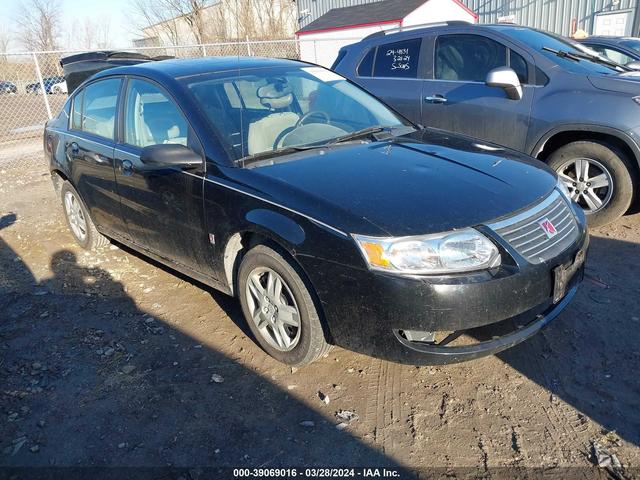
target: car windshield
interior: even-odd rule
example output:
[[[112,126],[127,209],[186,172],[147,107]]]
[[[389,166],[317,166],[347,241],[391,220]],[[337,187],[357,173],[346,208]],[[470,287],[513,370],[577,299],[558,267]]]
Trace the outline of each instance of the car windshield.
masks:
[[[627,39],[620,41],[620,44],[637,52],[640,53],[640,39]]]
[[[578,56],[584,56],[588,50],[585,48],[581,48],[573,41],[548,33],[524,27],[504,26],[495,26],[495,28],[538,51],[547,58],[566,70],[574,73],[589,74],[609,74],[620,73],[614,67],[610,67]],[[563,53],[569,54],[563,57]],[[554,52],[561,52],[560,55]]]
[[[250,69],[190,78],[184,80],[220,137],[233,160],[243,166],[252,158],[259,158],[345,141],[354,141],[384,130],[392,132],[398,127],[410,126],[407,122],[374,97],[337,74],[318,66],[288,66]]]

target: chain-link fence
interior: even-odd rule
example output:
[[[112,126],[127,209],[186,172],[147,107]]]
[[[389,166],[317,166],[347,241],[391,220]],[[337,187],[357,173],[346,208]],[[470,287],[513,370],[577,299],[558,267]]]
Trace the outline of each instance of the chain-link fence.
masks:
[[[81,51],[56,51],[7,54],[0,54],[0,169],[10,164],[23,163],[42,158],[42,135],[44,122],[57,115],[67,99],[66,88],[59,59]],[[297,40],[256,41],[163,47],[126,48],[125,51],[136,51],[152,57],[165,55],[180,58],[187,58],[211,56],[257,56],[299,59],[299,44]]]

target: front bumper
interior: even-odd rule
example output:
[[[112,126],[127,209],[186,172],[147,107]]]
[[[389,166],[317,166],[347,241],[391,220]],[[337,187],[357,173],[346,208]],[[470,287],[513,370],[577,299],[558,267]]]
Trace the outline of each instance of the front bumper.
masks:
[[[573,209],[578,221],[579,235],[569,247],[550,261],[534,265],[525,260],[503,242],[499,245],[504,251],[503,259],[511,259],[493,271],[434,277],[393,275],[358,269],[302,255],[299,260],[308,274],[322,304],[324,314],[334,343],[348,349],[369,355],[403,363],[418,364],[437,364],[458,362],[496,353],[526,340],[553,320],[571,301],[583,276],[584,264],[577,269],[566,287],[566,295],[554,304],[554,267],[573,264],[578,252],[587,250],[589,241],[583,212],[577,207]],[[512,330],[485,341],[463,346],[438,346],[410,340],[402,333],[408,331],[439,332],[464,332],[480,338],[486,334],[480,330],[495,327],[503,330],[507,322],[513,324]]]

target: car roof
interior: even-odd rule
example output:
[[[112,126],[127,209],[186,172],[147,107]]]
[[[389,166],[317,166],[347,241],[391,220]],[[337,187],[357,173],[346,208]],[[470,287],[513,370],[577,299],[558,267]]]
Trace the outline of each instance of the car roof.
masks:
[[[604,36],[591,36],[581,40],[582,41],[588,42],[590,40],[604,40],[611,41],[632,40],[638,40],[638,37],[622,36],[623,37],[617,36],[608,36],[602,35]]]
[[[182,78],[205,74],[236,70],[240,71],[248,69],[283,66],[303,66],[308,64],[300,61],[274,58],[228,56],[226,57],[211,57],[184,59],[173,59],[150,62],[145,62],[133,65],[115,67],[104,70],[94,75],[92,79],[116,75],[140,75],[155,79],[166,78]]]
[[[361,42],[357,42],[352,45],[357,45],[363,42],[376,41],[384,38],[398,40],[413,37],[417,35],[426,34],[430,32],[438,32],[457,31],[467,29],[475,31],[489,30],[500,33],[518,29],[538,30],[534,28],[515,24],[477,24],[465,22],[455,22],[439,22],[415,28],[409,27],[400,31],[384,31],[376,32],[366,37]]]

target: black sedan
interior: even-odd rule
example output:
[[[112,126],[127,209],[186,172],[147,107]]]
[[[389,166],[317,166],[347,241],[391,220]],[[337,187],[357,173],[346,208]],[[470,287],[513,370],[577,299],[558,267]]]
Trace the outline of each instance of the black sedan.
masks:
[[[53,88],[56,84],[64,82],[65,78],[61,76],[55,76],[51,77],[47,77],[43,78],[42,83],[44,86],[46,94],[51,94],[56,93]],[[41,86],[40,82],[37,81],[26,85],[25,88],[26,93],[31,93],[40,94]]]
[[[549,168],[527,156],[469,138],[413,125],[356,85],[323,68],[297,61],[232,57],[153,62],[103,70],[75,90],[60,115],[45,126],[45,150],[71,232],[83,248],[105,246],[108,236],[197,280],[239,298],[245,318],[258,343],[275,358],[290,365],[306,364],[324,355],[332,344],[390,359],[418,364],[462,361],[506,349],[530,337],[558,315],[572,299],[582,278],[588,239],[585,217]]]
[[[577,41],[602,55],[620,64],[625,65],[640,61],[640,38],[630,37],[598,36],[593,36]],[[634,64],[634,69],[638,70],[638,65]]]

